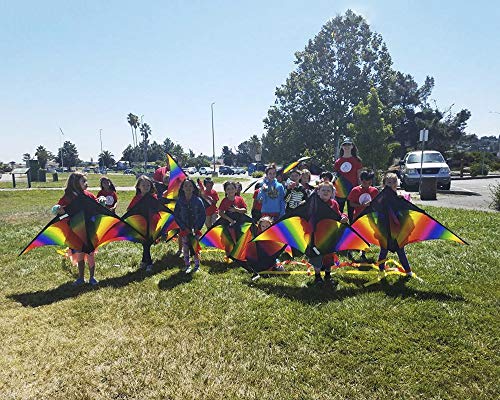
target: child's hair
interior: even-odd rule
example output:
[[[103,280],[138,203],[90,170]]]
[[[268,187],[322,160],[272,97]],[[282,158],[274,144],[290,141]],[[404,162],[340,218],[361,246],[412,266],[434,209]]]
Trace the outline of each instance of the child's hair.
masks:
[[[331,172],[327,171],[323,171],[320,175],[320,179],[323,180],[325,177],[329,179],[329,181],[332,181],[333,179],[333,174]]]
[[[266,176],[268,172],[272,169],[277,170],[276,164],[274,163],[272,163],[268,165],[265,170],[265,171]]]
[[[291,175],[293,173],[297,173],[299,176],[299,178],[302,173],[302,171],[298,170],[300,169],[295,168],[289,171],[289,175]]]
[[[272,217],[268,216],[264,216],[260,218],[257,223],[257,227],[260,228],[262,222],[267,222],[271,225],[273,224],[273,220]]]
[[[231,185],[233,185],[236,190],[237,190],[237,187],[235,182],[233,181],[226,181],[223,185],[224,192],[226,192],[227,187]]]
[[[116,192],[116,189],[114,185],[110,179],[106,177],[101,177],[100,180],[100,185],[101,189],[105,189],[103,187],[103,182],[106,181],[108,182],[109,187],[111,191]]]
[[[308,169],[304,169],[303,171],[302,169],[301,176],[300,180],[301,179],[303,178],[301,177],[307,176],[305,175],[309,176],[309,181],[311,178],[311,174],[309,170]]]
[[[375,173],[371,170],[362,170],[360,174],[360,179],[366,181],[373,181]]]
[[[261,188],[263,184],[262,182],[258,182],[257,184],[256,182],[255,189],[256,190],[257,190]]]
[[[139,176],[136,182],[135,189],[136,187],[136,194],[140,194],[141,193],[139,187],[140,182],[142,181],[146,181],[150,183],[150,189],[149,193],[152,194],[156,193],[156,189],[152,179],[145,175],[140,175],[142,176]]]
[[[206,177],[203,182],[205,186],[210,183],[212,184],[214,183],[212,179],[210,177]]]
[[[237,193],[241,193],[242,189],[243,189],[242,184],[239,182],[237,182],[235,183],[236,187]]]
[[[85,177],[86,179],[86,175],[80,172],[74,172],[69,175],[64,192],[66,196],[73,196],[75,192],[76,193],[78,194],[82,192],[82,189],[80,183],[80,179]]]
[[[199,190],[197,186],[193,180],[191,178],[187,177],[182,183],[179,190],[179,197],[185,198],[184,190],[183,190],[185,185],[188,183],[191,183],[193,187],[193,196],[199,196]]]
[[[383,185],[385,186],[388,179],[396,179],[396,180],[398,183],[399,186],[399,180],[397,174],[390,172],[388,174],[387,172],[383,179]]]

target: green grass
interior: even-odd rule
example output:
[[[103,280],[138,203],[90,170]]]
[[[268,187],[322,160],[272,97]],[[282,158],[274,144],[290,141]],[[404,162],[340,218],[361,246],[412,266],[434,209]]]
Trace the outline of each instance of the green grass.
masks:
[[[361,285],[370,279],[337,273],[341,286],[337,292],[310,286],[311,278],[304,275],[263,279],[253,283],[243,270],[224,263],[220,253],[204,253],[201,272],[192,277],[180,273],[181,260],[173,256],[177,244],[159,244],[153,248],[154,272],[151,276],[136,269],[141,255],[140,246],[129,243],[111,243],[98,251],[96,274],[101,283],[98,289],[75,289],[68,284],[76,277],[76,270],[51,247],[38,248],[21,257],[16,255],[51,218],[49,209],[60,196],[61,192],[40,190],[29,192],[0,192],[0,226],[2,278],[0,282],[0,399],[222,399],[498,399],[499,361],[499,285],[498,272],[499,214],[428,207],[429,212],[470,243],[468,247],[442,241],[412,244],[406,248],[414,270],[425,282],[413,280],[405,284],[394,278],[365,288]],[[119,214],[123,212],[133,193],[120,192]]]

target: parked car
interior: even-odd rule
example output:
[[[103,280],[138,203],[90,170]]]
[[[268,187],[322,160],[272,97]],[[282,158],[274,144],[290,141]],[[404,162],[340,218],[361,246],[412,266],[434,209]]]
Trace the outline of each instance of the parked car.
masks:
[[[417,190],[420,179],[420,169],[422,163],[422,178],[432,177],[437,179],[437,185],[445,190],[449,190],[451,186],[450,169],[441,153],[437,151],[428,150],[423,152],[423,164],[421,161],[422,151],[415,151],[407,153],[404,158],[400,161],[400,175],[402,187],[408,190]]]
[[[246,169],[243,167],[233,167],[234,174],[244,174],[246,173]]]
[[[253,172],[258,171],[265,171],[266,167],[264,164],[260,163],[250,163],[248,166],[247,173],[248,171],[248,175],[252,175]]]
[[[224,175],[232,175],[234,174],[234,170],[231,167],[227,166],[220,166],[219,169],[219,174]]]
[[[200,167],[199,171],[198,171],[200,175],[212,175],[214,171],[213,168],[209,167]]]
[[[197,173],[197,171],[196,167],[192,166],[194,167],[188,167],[187,169],[187,173],[189,174],[193,174]]]
[[[127,169],[122,172],[125,174],[135,174],[133,170],[131,169]]]

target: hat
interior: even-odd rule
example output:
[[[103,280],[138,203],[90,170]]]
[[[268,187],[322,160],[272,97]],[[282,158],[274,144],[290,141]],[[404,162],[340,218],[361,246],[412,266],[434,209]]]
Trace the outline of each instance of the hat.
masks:
[[[353,142],[351,138],[348,137],[344,139],[341,145],[348,144],[353,144]]]

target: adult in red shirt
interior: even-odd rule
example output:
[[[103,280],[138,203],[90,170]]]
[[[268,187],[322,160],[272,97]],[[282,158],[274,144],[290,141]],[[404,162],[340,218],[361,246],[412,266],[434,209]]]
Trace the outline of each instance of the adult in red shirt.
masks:
[[[153,175],[152,179],[157,183],[163,184],[164,182],[165,176],[169,174],[170,170],[168,165],[165,165],[167,166],[160,167],[156,169]]]
[[[357,155],[357,149],[356,147],[350,138],[345,138],[341,145],[340,158],[335,161],[334,166],[334,170],[339,175],[345,178],[350,186],[350,189],[355,186],[359,185],[359,177],[362,167],[361,159]],[[337,197],[335,198],[339,204],[340,210],[343,212],[346,199]],[[352,208],[348,207],[349,219],[352,219]]]
[[[347,200],[349,201],[349,205],[354,208],[353,218],[356,218],[370,203],[379,193],[378,189],[372,186],[374,175],[374,171],[363,170],[360,175],[361,184],[353,188],[349,194]]]

